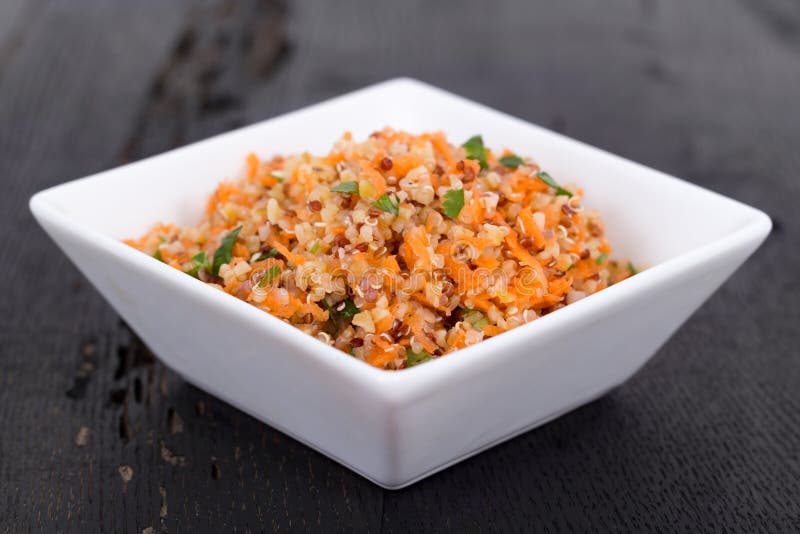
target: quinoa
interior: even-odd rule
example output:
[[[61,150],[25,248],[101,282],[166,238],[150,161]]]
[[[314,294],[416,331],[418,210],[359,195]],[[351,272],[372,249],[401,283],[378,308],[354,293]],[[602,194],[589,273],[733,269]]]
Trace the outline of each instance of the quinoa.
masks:
[[[203,219],[195,226],[158,225],[139,239],[126,240],[128,244],[208,284],[264,310],[320,340],[374,366],[391,370],[414,366],[528,323],[636,273],[633,265],[610,260],[611,250],[598,212],[584,207],[580,187],[559,183],[532,160],[506,151],[497,154],[485,147],[479,135],[456,147],[440,132],[416,135],[386,128],[358,143],[346,132],[324,157],[306,153],[263,160],[254,154],[248,155],[240,179],[221,183],[208,201]]]

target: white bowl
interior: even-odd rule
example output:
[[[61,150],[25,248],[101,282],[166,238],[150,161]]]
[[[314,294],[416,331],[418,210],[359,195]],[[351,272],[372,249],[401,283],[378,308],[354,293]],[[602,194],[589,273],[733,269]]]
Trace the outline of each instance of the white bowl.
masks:
[[[397,79],[154,157],[40,192],[29,201],[32,212],[46,231],[152,349],[168,365],[191,382],[317,450],[384,487],[399,488],[541,424],[604,394],[636,372],[682,323],[762,242],[772,226],[766,214],[730,199],[413,80]],[[249,151],[267,155],[307,150],[324,153],[345,129],[362,138],[386,125],[415,132],[442,130],[455,142],[480,132],[488,146],[532,156],[559,181],[575,183],[585,188],[585,205],[600,209],[616,256],[650,267],[636,276],[524,326],[420,366],[396,372],[378,370],[303,333],[280,320],[122,244],[119,239],[141,235],[157,221],[191,224],[199,219],[208,196],[220,180],[236,175]]]

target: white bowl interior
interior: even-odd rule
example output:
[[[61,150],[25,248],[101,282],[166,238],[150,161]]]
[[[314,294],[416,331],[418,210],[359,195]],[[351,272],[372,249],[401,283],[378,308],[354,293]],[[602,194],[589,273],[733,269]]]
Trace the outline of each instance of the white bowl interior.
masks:
[[[113,238],[137,237],[158,221],[193,225],[202,213],[209,195],[221,180],[237,178],[243,167],[246,154],[252,151],[262,156],[307,151],[324,154],[346,129],[360,139],[385,126],[417,132],[443,130],[452,142],[460,142],[475,134],[482,134],[487,145],[496,150],[506,148],[533,158],[559,182],[576,184],[584,189],[587,207],[600,209],[616,257],[631,259],[638,264],[652,266],[710,243],[739,228],[758,215],[757,210],[627,160],[505,115],[498,121],[497,112],[414,81],[396,80],[201,142],[127,166],[55,188],[46,194],[50,202],[67,216]]]

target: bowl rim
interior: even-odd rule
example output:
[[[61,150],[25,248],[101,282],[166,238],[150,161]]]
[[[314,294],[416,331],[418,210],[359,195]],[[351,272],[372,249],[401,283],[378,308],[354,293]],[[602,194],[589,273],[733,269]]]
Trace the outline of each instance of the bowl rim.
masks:
[[[186,292],[192,292],[220,309],[220,313],[268,329],[271,335],[280,336],[286,343],[334,372],[348,375],[384,397],[399,400],[426,393],[459,373],[471,370],[475,367],[492,367],[504,361],[504,348],[525,338],[555,336],[565,327],[591,319],[596,312],[624,305],[644,291],[680,276],[692,273],[695,268],[741,245],[763,240],[770,231],[772,224],[770,218],[762,211],[720,194],[598,148],[416,80],[403,77],[386,81],[250,125],[223,133],[131,163],[60,184],[35,193],[30,199],[29,206],[36,218],[53,224],[91,248],[133,265]],[[154,160],[213,143],[220,137],[259,127],[347,99],[357,98],[365,93],[400,87],[426,91],[468,103],[522,124],[546,131],[572,144],[575,149],[595,151],[643,171],[642,179],[677,182],[695,194],[711,195],[725,201],[744,215],[745,221],[739,228],[716,239],[654,265],[629,278],[536,320],[470,346],[412,368],[395,371],[388,371],[376,368],[320,341],[314,337],[242,300],[220,291],[163,263],[157,261],[104,233],[63,213],[53,200],[60,191],[82,183],[107,179],[121,169],[148,164]]]

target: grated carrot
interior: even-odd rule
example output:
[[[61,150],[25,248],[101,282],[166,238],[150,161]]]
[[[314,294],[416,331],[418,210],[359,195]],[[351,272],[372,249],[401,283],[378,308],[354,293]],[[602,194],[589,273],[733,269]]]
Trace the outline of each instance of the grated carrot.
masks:
[[[382,369],[397,369],[436,358],[550,313],[575,300],[630,277],[635,270],[609,258],[612,250],[597,212],[582,209],[583,190],[570,184],[571,198],[542,180],[539,167],[526,157],[519,166],[499,159],[475,136],[466,147],[450,144],[442,132],[414,134],[385,127],[359,143],[347,131],[327,155],[317,156],[308,153],[264,159],[253,153],[246,154],[240,179],[220,182],[205,205],[205,214],[196,226],[155,225],[146,235],[123,242],[263,310],[353,356]],[[498,154],[508,157],[516,155],[506,148]],[[480,149],[487,156],[482,170]]]

